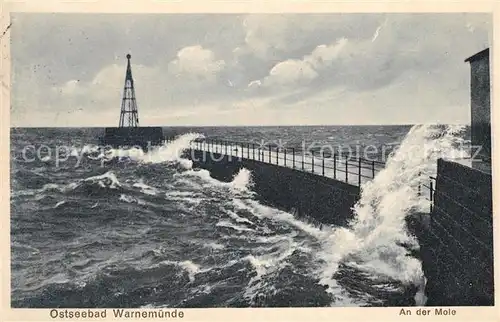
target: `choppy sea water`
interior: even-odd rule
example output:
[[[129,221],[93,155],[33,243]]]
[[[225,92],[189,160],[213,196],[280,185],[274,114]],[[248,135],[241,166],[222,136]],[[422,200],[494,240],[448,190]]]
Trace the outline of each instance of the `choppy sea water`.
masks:
[[[52,151],[28,161],[22,151],[27,146],[70,146],[75,156],[97,143],[103,129],[11,129],[11,281],[13,307],[201,307],[380,306],[421,305],[425,300],[422,291],[425,281],[419,260],[409,255],[409,248],[418,248],[418,243],[406,230],[404,219],[407,214],[429,207],[415,192],[425,176],[433,174],[437,157],[456,155],[458,145],[464,138],[464,128],[455,126],[420,126],[338,127],[291,127],[181,128],[168,129],[177,137],[165,149],[122,162],[109,162],[102,166],[95,156],[87,155],[76,165],[76,157],[57,164]],[[301,141],[337,145],[397,145],[383,169],[372,182],[363,185],[361,199],[354,208],[354,217],[348,227],[317,226],[292,214],[259,203],[252,192],[250,171],[242,169],[229,184],[217,181],[205,170],[192,169],[190,163],[171,151],[186,148],[190,141],[201,136],[243,142],[282,140],[289,146],[299,146]]]

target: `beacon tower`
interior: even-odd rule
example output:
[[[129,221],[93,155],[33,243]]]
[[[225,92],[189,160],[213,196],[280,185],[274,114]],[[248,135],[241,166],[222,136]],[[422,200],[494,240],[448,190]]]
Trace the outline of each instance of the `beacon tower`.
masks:
[[[128,147],[137,146],[145,150],[152,146],[160,145],[163,141],[163,131],[161,127],[139,126],[139,118],[137,100],[135,95],[134,80],[132,75],[131,60],[131,54],[126,54],[127,64],[125,76],[125,80],[118,127],[109,127],[105,128],[105,132],[102,138],[102,144],[114,147]]]

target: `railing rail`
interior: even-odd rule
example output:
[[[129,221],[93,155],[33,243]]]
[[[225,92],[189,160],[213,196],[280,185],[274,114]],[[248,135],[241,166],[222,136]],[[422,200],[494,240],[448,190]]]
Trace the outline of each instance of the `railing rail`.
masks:
[[[309,172],[320,176],[333,178],[334,179],[359,186],[368,181],[374,178],[377,173],[384,167],[385,163],[377,160],[370,160],[360,157],[348,157],[340,153],[320,153],[316,151],[306,151],[292,147],[287,147],[270,144],[266,145],[244,142],[238,142],[215,139],[198,139],[193,141],[190,148],[207,152],[216,153],[243,158],[290,168],[299,171]]]

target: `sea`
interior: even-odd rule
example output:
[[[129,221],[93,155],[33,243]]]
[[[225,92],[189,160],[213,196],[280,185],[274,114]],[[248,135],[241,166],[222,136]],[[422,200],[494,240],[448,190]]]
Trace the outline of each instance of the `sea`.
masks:
[[[103,128],[11,128],[10,162],[11,210],[11,306],[17,308],[69,307],[74,308],[156,308],[400,306],[425,304],[425,279],[418,256],[412,256],[412,250],[419,250],[418,240],[406,229],[405,218],[409,213],[428,210],[429,201],[419,196],[416,189],[436,171],[436,160],[440,157],[465,157],[469,127],[457,125],[403,125],[399,126],[292,126],[270,127],[169,127],[164,129],[172,138],[161,151],[152,150],[114,162],[102,162],[103,153],[95,154]],[[252,190],[252,172],[244,168],[229,182],[216,181],[207,170],[193,169],[192,163],[173,151],[184,151],[192,140],[213,139],[248,143],[275,142],[294,148],[329,145],[343,148],[374,146],[371,150],[385,165],[372,181],[362,184],[360,201],[353,207],[353,218],[346,227],[319,225],[304,217],[261,203]]]

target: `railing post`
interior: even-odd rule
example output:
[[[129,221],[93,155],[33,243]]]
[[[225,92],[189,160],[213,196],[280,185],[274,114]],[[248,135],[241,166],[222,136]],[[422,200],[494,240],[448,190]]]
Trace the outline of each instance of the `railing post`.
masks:
[[[293,169],[295,169],[295,148],[292,148],[292,157]]]
[[[304,172],[304,161],[305,155],[303,149],[302,151],[302,169]]]
[[[269,145],[268,155],[269,163],[271,164],[272,163],[271,160],[271,146]]]
[[[278,159],[279,152],[278,154],[279,149],[280,148],[276,147],[276,165],[279,165],[279,157]]]
[[[375,161],[372,161],[372,178],[376,177],[375,176]]]
[[[255,145],[256,144],[252,143],[252,152],[253,160],[255,160]]]
[[[431,178],[430,183],[430,199],[429,197],[430,201],[430,211],[432,214],[433,208],[433,191],[434,187],[433,185],[433,181]]]
[[[287,157],[286,152],[286,148],[284,148],[284,165],[286,168],[287,163],[286,165],[286,159]]]
[[[337,157],[335,153],[334,152],[333,158],[334,156],[334,179],[336,179],[337,161]]]
[[[346,157],[345,162],[345,175],[346,183],[348,183],[348,160]]]
[[[314,150],[311,150],[312,162],[312,173],[314,173]]]
[[[361,173],[362,169],[361,167],[362,161],[360,157],[358,157],[358,185],[360,188],[361,184]]]
[[[322,158],[322,176],[325,176],[325,164],[324,151],[321,152]]]
[[[420,198],[421,194],[421,183],[420,185],[421,172],[419,172],[418,176],[419,178],[418,191],[418,195]]]

